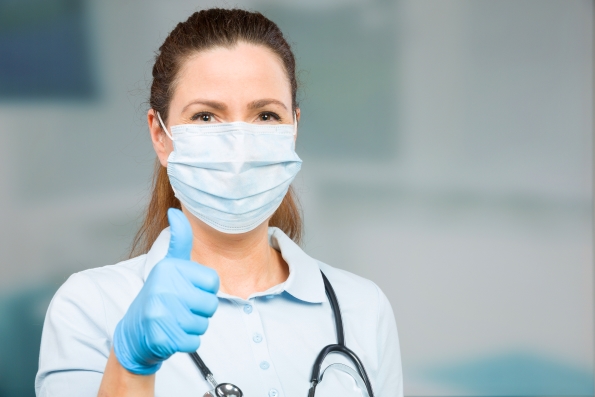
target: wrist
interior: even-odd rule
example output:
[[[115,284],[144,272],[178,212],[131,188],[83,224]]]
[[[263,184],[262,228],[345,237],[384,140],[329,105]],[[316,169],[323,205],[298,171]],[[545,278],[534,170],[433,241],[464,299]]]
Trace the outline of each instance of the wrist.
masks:
[[[120,364],[113,349],[112,349],[106,365],[98,394],[98,397],[154,397],[155,375],[144,376],[131,373]]]
[[[136,375],[151,375],[157,372],[163,363],[161,361],[149,362],[141,357],[143,356],[137,352],[135,348],[128,343],[127,338],[124,332],[124,328],[121,320],[118,324],[114,333],[113,344],[113,350],[115,357],[121,366],[129,372]]]

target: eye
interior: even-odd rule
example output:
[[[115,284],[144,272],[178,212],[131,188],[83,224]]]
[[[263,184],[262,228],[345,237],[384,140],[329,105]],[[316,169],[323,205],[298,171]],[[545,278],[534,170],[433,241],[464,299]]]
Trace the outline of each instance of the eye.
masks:
[[[209,112],[201,112],[192,116],[191,119],[193,121],[198,121],[206,123],[209,123],[213,121],[213,114]]]
[[[273,121],[280,121],[280,116],[277,114],[273,112],[264,112],[259,115],[259,121],[266,121],[264,122]]]

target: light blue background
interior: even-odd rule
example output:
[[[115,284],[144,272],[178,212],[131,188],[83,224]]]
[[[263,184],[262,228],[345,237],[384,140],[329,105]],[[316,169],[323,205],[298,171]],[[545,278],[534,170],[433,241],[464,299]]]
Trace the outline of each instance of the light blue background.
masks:
[[[482,396],[593,395],[594,344],[593,267],[592,260],[593,2],[584,0],[494,1],[250,0],[236,5],[262,11],[278,22],[294,45],[300,71],[302,116],[297,149],[305,164],[295,184],[304,205],[306,231],[304,248],[313,256],[376,281],[391,300],[400,332],[406,396]],[[145,121],[153,53],[171,29],[193,11],[209,5],[236,6],[229,2],[115,0],[76,2],[51,1],[59,8],[78,4],[79,51],[65,52],[71,61],[65,72],[81,80],[75,88],[48,84],[46,91],[21,96],[0,88],[0,386],[0,397],[32,396],[39,335],[47,303],[53,292],[73,271],[115,263],[125,257],[147,197],[153,158]],[[0,0],[0,12],[16,12],[14,6],[36,8],[38,1]],[[0,47],[18,35],[6,25],[0,28]],[[0,59],[0,84],[9,77]]]

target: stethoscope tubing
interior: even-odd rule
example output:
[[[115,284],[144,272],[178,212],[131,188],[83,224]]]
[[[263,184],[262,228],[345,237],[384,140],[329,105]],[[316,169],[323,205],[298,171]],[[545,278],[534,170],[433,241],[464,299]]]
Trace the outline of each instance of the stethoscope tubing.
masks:
[[[190,353],[190,355],[193,361],[207,381],[211,382],[210,381],[210,378],[213,377],[213,374],[200,357],[197,352],[192,352],[194,353]]]
[[[324,273],[321,271],[322,276],[325,288],[325,292],[332,308],[335,322],[335,326],[337,337],[337,344],[345,346],[344,335],[344,331],[343,326],[342,315],[337,297],[333,288],[330,282]]]
[[[319,354],[313,366],[311,380],[311,387],[309,391],[308,397],[314,397],[316,387],[320,381],[320,377],[322,364],[326,356],[331,353],[335,352],[343,354],[355,364],[357,370],[365,384],[369,397],[374,397],[372,386],[363,364],[357,355],[345,345],[342,316],[338,300],[334,290],[330,282],[322,271],[321,272],[327,297],[332,309],[334,318],[337,337],[337,344],[332,344],[325,347]],[[213,374],[200,357],[196,351],[190,354],[193,361],[207,381],[216,387]]]
[[[332,344],[325,347],[319,354],[314,364],[312,372],[311,383],[311,387],[309,397],[313,397],[316,387],[320,381],[320,378],[323,362],[327,355],[331,353],[341,353],[351,360],[352,363],[355,364],[356,368],[364,383],[369,397],[374,397],[372,386],[364,366],[358,356],[351,350],[344,345]]]

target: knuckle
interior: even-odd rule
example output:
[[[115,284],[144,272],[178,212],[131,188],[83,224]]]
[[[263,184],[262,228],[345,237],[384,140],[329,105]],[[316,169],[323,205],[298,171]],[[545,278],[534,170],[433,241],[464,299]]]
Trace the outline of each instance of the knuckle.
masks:
[[[205,333],[208,328],[209,322],[209,320],[208,319],[203,317],[199,317],[199,319],[197,322],[197,332],[201,335]]]
[[[200,336],[196,335],[186,335],[186,336],[181,342],[178,346],[179,351],[186,352],[190,353],[195,351],[199,349],[200,343]]]
[[[193,335],[190,342],[192,351],[197,351],[200,346],[200,336],[196,335]]]
[[[205,288],[206,289],[210,291],[217,291],[219,286],[219,277],[217,273],[217,272],[212,269],[208,268],[204,268],[204,270],[202,273],[202,281]]]
[[[205,300],[205,309],[209,315],[213,315],[215,312],[218,306],[219,301],[217,297],[213,294],[209,294]]]

